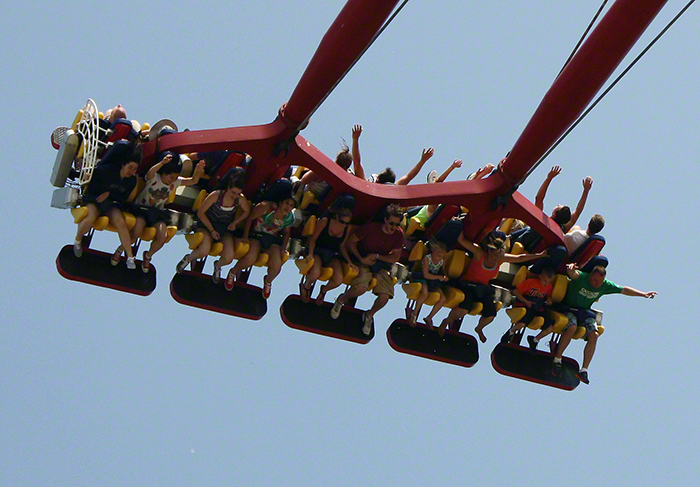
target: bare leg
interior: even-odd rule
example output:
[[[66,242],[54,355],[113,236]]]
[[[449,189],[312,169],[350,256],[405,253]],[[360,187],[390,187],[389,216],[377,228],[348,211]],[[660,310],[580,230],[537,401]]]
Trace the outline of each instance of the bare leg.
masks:
[[[488,340],[487,339],[483,332],[483,330],[486,326],[492,322],[495,316],[488,316],[490,317],[481,316],[479,320],[478,324],[475,328],[475,331],[478,335],[481,342],[484,343]]]
[[[571,340],[577,329],[576,324],[570,324],[562,334],[556,351],[555,358],[561,359],[565,350],[568,346]]]
[[[596,348],[597,340],[599,336],[598,331],[593,331],[588,333],[587,337],[587,341],[584,350],[583,357],[583,361],[582,368],[586,370],[589,366],[594,354]]]
[[[97,218],[100,214],[100,210],[98,208],[95,204],[90,203],[87,205],[88,213],[78,225],[77,232],[75,240],[79,242],[86,233],[87,233],[94,223]]]
[[[150,246],[148,253],[149,257],[151,257],[158,251],[162,248],[165,242],[167,235],[167,231],[166,224],[161,221],[155,223],[156,235]],[[132,242],[136,240],[133,237],[133,231],[132,233]],[[139,235],[141,233],[139,230]]]
[[[367,315],[373,318],[375,314],[385,306],[388,302],[390,298],[389,294],[381,293],[383,294],[378,294],[375,300],[371,309],[367,311]]]
[[[131,238],[121,211],[117,207],[112,207],[107,212],[110,221],[116,228],[122,247],[128,258],[133,258],[133,254],[131,246]]]

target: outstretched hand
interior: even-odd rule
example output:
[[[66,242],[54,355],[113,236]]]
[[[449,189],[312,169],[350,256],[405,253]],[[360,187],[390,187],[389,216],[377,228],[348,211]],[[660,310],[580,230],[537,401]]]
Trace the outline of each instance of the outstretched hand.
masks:
[[[593,179],[589,176],[584,179],[583,179],[582,183],[585,191],[590,191],[591,188],[593,183]]]
[[[652,299],[659,294],[655,291],[651,291],[643,294],[644,297],[650,299]]]
[[[457,159],[452,162],[451,167],[454,169],[459,168],[461,167],[463,162],[461,159]]]

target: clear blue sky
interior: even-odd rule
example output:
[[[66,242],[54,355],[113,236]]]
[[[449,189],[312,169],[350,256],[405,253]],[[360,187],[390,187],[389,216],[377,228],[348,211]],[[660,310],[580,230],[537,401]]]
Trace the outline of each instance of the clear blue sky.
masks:
[[[65,4],[41,1],[4,6],[1,60],[4,67],[0,100],[5,190],[0,200],[6,237],[1,239],[3,306],[0,346],[0,486],[342,485],[520,485],[551,483],[571,486],[697,484],[698,394],[695,387],[698,334],[694,299],[699,271],[693,209],[698,207],[698,22],[700,11],[694,6],[520,189],[531,198],[552,164],[565,168],[552,185],[545,206],[577,203],[585,175],[595,181],[582,221],[597,212],[605,215],[610,280],[661,294],[654,301],[613,295],[601,300],[606,328],[591,368],[591,385],[565,392],[501,376],[492,369],[488,355],[508,322],[503,313],[486,330],[489,340],[472,370],[394,353],[383,332],[406,304],[400,295],[377,316],[377,337],[365,347],[289,329],[276,311],[286,295],[297,291],[297,269],[289,263],[274,287],[267,317],[256,323],[179,305],[168,295],[169,274],[187,247],[179,236],[154,258],[160,285],[150,297],[142,298],[65,280],[56,272],[55,255],[76,233],[69,212],[50,208],[50,175],[55,153],[48,140],[53,127],[69,124],[88,96],[105,109],[120,102],[141,123],[171,117],[181,128],[202,129],[268,123],[287,100],[323,34],[342,7],[343,1],[186,2],[179,0],[112,4],[78,1]],[[592,1],[486,2],[433,2],[412,0],[314,116],[303,135],[328,155],[336,153],[340,135],[349,141],[352,124],[363,123],[362,158],[370,173],[391,165],[401,174],[418,160],[422,147],[435,146],[435,155],[418,179],[460,157],[466,164],[451,177],[465,177],[473,168],[497,161],[511,148],[600,3]],[[633,52],[637,53],[686,2],[671,0]],[[97,235],[93,245],[109,252],[117,246],[115,233]],[[571,345],[569,354],[580,361],[581,342]]]

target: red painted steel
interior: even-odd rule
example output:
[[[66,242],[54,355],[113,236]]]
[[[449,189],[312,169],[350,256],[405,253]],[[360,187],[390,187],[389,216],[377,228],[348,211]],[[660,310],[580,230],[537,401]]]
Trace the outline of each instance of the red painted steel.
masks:
[[[369,43],[398,2],[393,0],[350,0],[326,34],[289,101],[280,111],[280,116],[267,125],[184,132],[166,136],[145,146],[143,156],[151,158],[156,150],[172,150],[182,152],[221,150],[238,150],[250,154],[254,160],[246,190],[248,195],[263,182],[279,178],[290,165],[299,165],[312,169],[335,188],[335,193],[351,191],[358,200],[355,212],[358,220],[370,216],[388,202],[398,202],[405,206],[430,203],[442,203],[466,206],[471,210],[465,234],[474,239],[489,229],[502,217],[514,217],[526,221],[542,235],[546,244],[563,242],[561,231],[550,219],[519,193],[513,193],[505,207],[490,208],[496,197],[507,194],[586,107],[667,0],[618,0],[612,7],[553,84],[513,148],[507,160],[500,165],[497,173],[481,181],[455,181],[434,185],[387,186],[369,183],[346,173],[302,136],[295,134],[301,122],[313,112]]]

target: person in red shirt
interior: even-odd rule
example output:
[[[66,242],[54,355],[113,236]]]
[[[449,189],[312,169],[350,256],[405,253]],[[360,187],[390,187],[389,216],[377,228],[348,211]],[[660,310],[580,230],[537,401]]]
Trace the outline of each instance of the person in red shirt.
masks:
[[[465,299],[457,306],[453,308],[447,318],[443,321],[438,329],[438,333],[442,336],[448,326],[458,332],[458,327],[454,327],[454,322],[464,317],[472,308],[474,302],[480,302],[484,305],[479,322],[475,329],[482,343],[487,341],[486,337],[483,332],[483,328],[493,321],[496,315],[496,311],[493,288],[489,287],[489,282],[497,276],[501,263],[506,262],[517,263],[540,258],[545,255],[547,251],[536,254],[525,254],[517,255],[505,253],[506,240],[495,232],[491,232],[484,240],[480,246],[467,240],[462,233],[458,236],[458,242],[466,249],[472,253],[472,259],[467,269],[460,279],[453,285],[464,293]]]
[[[538,277],[527,279],[521,283],[515,288],[514,293],[517,299],[515,307],[526,307],[527,311],[520,321],[514,324],[501,338],[501,343],[505,344],[509,342],[513,334],[531,323],[534,318],[541,316],[545,318],[545,322],[542,328],[543,333],[550,334],[554,321],[544,316],[547,306],[551,306],[552,302],[551,298],[553,290],[553,285],[554,271],[550,268],[544,268]],[[537,347],[537,342],[532,335],[527,337],[530,348],[534,353]]]
[[[372,277],[377,278],[377,283],[372,292],[377,296],[370,310],[363,312],[363,333],[368,336],[371,332],[374,315],[387,304],[394,295],[394,285],[390,273],[393,264],[399,260],[403,246],[404,236],[403,230],[399,226],[403,218],[403,211],[398,204],[389,204],[385,211],[385,216],[382,222],[370,222],[361,227],[347,239],[346,245],[352,258],[356,261],[360,271],[357,276],[352,282],[349,290],[339,296],[336,300],[331,311],[331,318],[337,319],[345,303],[350,299],[361,295],[366,291]]]

